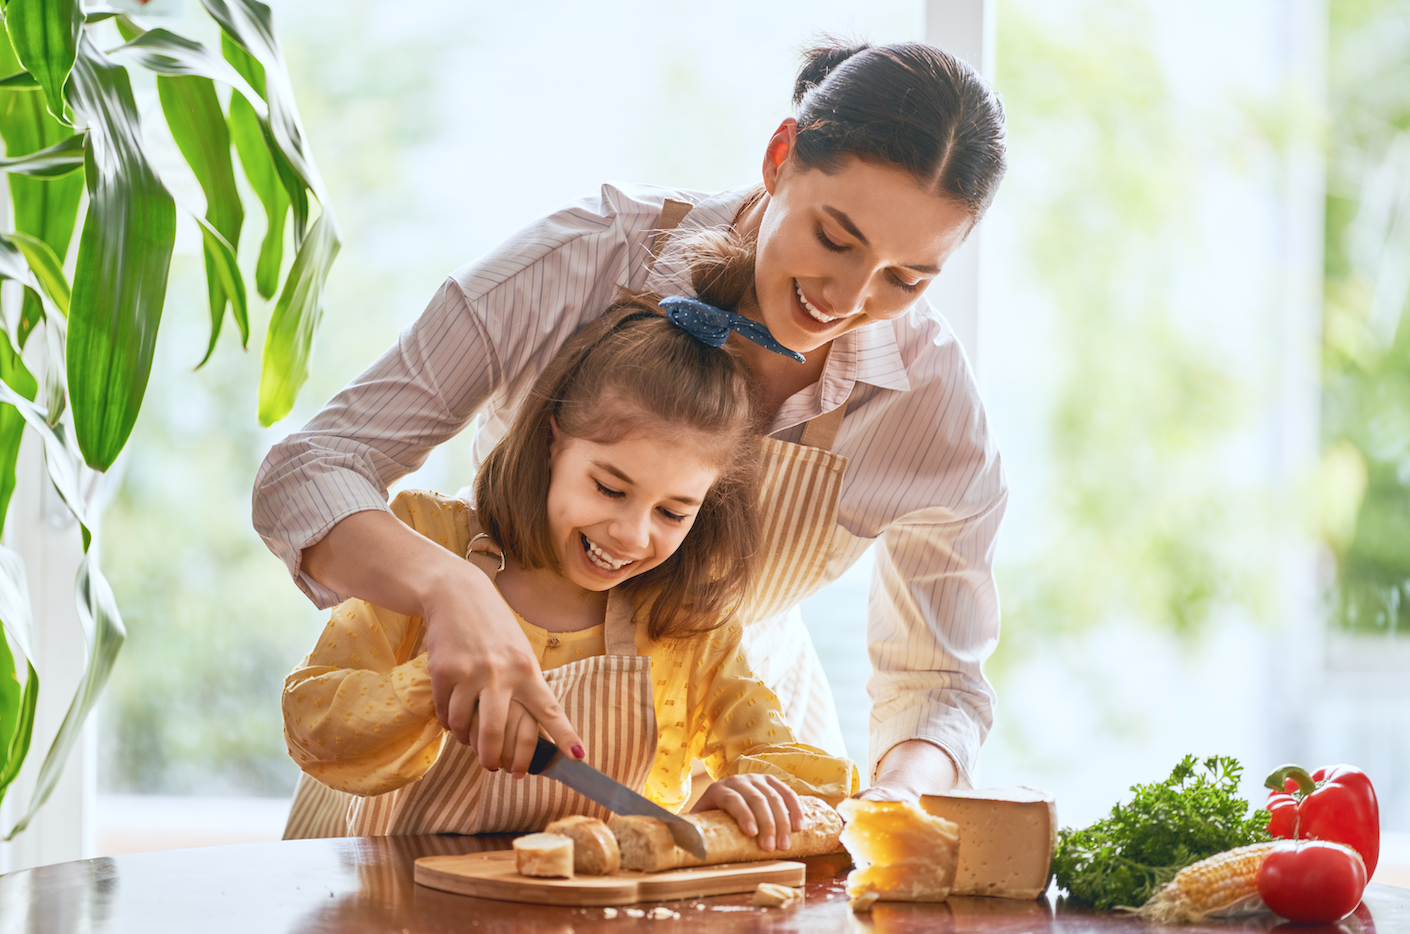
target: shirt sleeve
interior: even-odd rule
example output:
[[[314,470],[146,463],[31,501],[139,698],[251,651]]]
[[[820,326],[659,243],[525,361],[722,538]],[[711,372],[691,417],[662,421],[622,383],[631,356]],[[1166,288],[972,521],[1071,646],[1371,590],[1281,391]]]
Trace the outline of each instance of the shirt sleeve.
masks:
[[[848,759],[833,756],[815,747],[798,743],[784,719],[776,695],[752,674],[740,646],[742,631],[737,623],[731,623],[715,638],[706,642],[705,657],[696,662],[703,672],[691,685],[690,709],[696,722],[690,734],[698,739],[694,756],[703,762],[714,779],[737,774],[756,773],[775,775],[799,794],[821,797],[833,806],[860,789],[857,767]]]
[[[629,194],[609,184],[597,199],[584,199],[526,228],[479,262],[459,270],[443,284],[419,318],[399,336],[397,343],[332,399],[306,426],[274,445],[258,472],[253,493],[253,524],[272,552],[285,562],[298,586],[320,607],[333,606],[349,596],[325,588],[301,571],[302,550],[322,539],[335,524],[358,511],[385,510],[389,485],[422,465],[433,448],[461,432],[488,403],[511,412],[534,377],[581,322],[601,313],[617,296],[618,284],[629,284],[632,275],[644,277],[645,240],[659,218],[662,191]]]
[[[420,621],[358,600],[350,600],[336,607],[314,650],[286,679],[282,699],[287,747],[294,760],[304,771],[330,788],[362,795],[381,794],[419,779],[436,762],[445,733],[435,716],[425,652],[403,661],[404,647],[419,635]]]
[[[932,353],[930,367],[915,367],[916,382],[902,417],[916,420],[924,412],[925,430],[889,428],[893,448],[914,447],[903,482],[915,494],[911,506],[885,528],[875,546],[875,567],[868,607],[868,644],[874,672],[867,685],[872,702],[869,773],[873,781],[881,758],[895,745],[914,738],[931,742],[951,754],[963,779],[971,783],[980,748],[993,723],[995,693],[982,672],[982,664],[998,643],[1000,616],[993,564],[997,534],[1007,501],[1007,485],[968,366],[954,344],[946,353]]]
[[[421,778],[437,760],[446,734],[436,718],[426,652],[417,652],[424,621],[352,598],[336,607],[312,651],[286,679],[282,699],[286,741],[291,757],[304,771],[330,788],[362,795],[382,794]],[[463,553],[471,536],[470,511],[464,502],[420,491],[403,491],[390,506],[394,516],[451,552]]]

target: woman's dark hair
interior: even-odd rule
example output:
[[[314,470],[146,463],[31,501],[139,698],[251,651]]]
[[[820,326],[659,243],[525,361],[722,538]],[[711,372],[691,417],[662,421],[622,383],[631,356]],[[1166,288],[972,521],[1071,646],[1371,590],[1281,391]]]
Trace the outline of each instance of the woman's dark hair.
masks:
[[[847,156],[898,166],[913,175],[922,185],[961,204],[977,221],[992,202],[1006,167],[1003,104],[988,83],[967,64],[948,52],[919,42],[879,46],[828,44],[808,51],[793,92],[799,132],[792,152],[802,167],[838,172]]]
[[[755,391],[742,358],[730,347],[710,347],[667,320],[653,295],[626,292],[621,300],[570,337],[536,380],[510,429],[479,468],[474,485],[478,519],[487,533],[520,564],[529,568],[559,568],[548,533],[547,492],[551,476],[550,419],[563,436],[610,444],[640,430],[696,439],[719,472],[680,548],[667,561],[621,585],[647,613],[648,631],[653,640],[697,633],[723,624],[741,603],[750,582],[749,566],[757,548],[762,439]],[[752,252],[721,234],[703,231],[686,244],[686,254],[701,260],[695,276],[701,299],[729,309],[738,305],[752,283]]]

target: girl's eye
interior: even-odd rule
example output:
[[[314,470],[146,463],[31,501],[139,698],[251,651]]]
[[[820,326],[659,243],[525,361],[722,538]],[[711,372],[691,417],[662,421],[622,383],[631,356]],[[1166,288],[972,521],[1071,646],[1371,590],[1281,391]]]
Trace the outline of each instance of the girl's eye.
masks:
[[[607,497],[615,499],[625,496],[624,492],[618,490],[614,490],[605,486],[601,482],[594,481],[599,492]]]
[[[820,226],[817,231],[817,238],[823,247],[830,251],[839,253],[847,251],[847,246],[837,243],[829,238]]]
[[[894,273],[891,276],[893,282],[903,291],[912,293],[920,290],[920,282],[912,283],[906,281]]]
[[[683,523],[687,516],[673,513],[663,508],[659,510],[667,519],[675,523]]]

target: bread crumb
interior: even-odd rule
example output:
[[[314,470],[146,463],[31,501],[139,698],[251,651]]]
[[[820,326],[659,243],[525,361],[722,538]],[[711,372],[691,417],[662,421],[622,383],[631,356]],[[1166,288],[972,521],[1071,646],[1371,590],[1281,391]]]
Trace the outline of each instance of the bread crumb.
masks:
[[[706,906],[702,903],[697,903],[694,907],[696,911],[701,911],[705,910]]]
[[[604,919],[614,919],[618,917],[618,911],[616,908],[608,907],[603,909],[603,915]]]
[[[647,916],[655,920],[676,919],[680,918],[679,913],[663,906],[659,906],[649,912]]]
[[[878,892],[874,891],[867,891],[860,894],[850,902],[851,910],[855,913],[863,913],[871,911],[873,904],[878,901],[880,896]]]
[[[644,918],[646,914],[644,910],[633,908],[625,909],[625,913],[628,917],[635,918]]]
[[[753,905],[757,907],[776,908],[790,907],[803,899],[802,889],[795,889],[781,884],[764,882],[759,884],[754,894]]]

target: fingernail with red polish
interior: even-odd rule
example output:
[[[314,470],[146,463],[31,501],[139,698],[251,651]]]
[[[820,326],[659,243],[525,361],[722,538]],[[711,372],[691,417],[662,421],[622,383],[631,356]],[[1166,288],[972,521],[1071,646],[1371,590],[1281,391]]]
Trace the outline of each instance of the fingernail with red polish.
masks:
[[[575,758],[580,760],[585,759],[585,752],[584,748],[581,744],[577,744],[572,747],[572,753]]]

